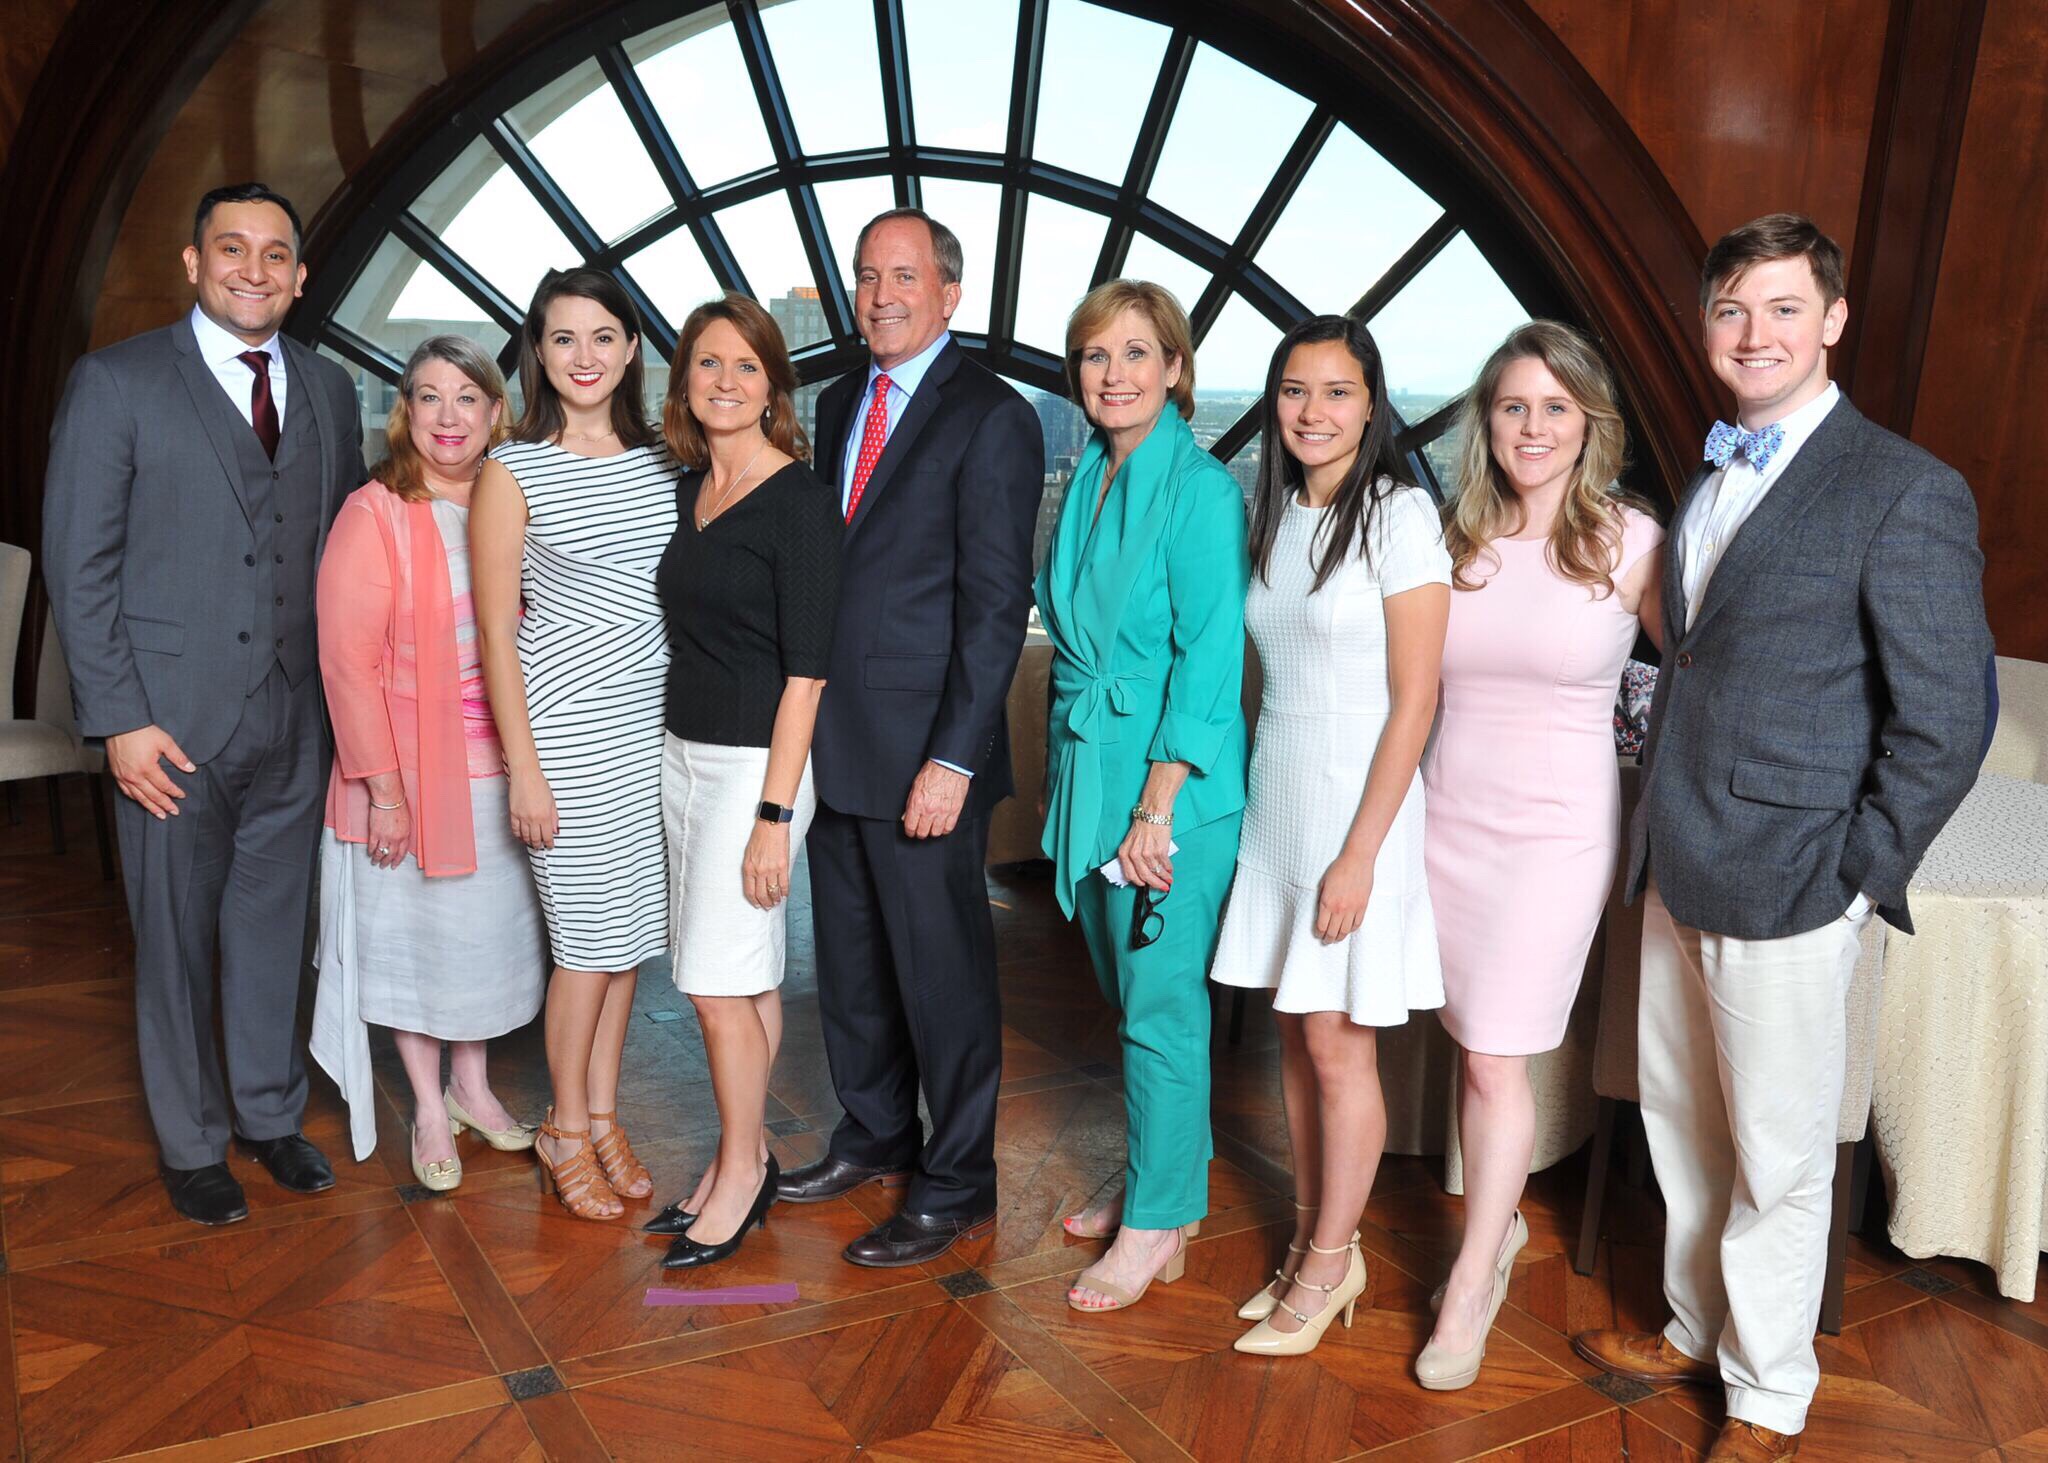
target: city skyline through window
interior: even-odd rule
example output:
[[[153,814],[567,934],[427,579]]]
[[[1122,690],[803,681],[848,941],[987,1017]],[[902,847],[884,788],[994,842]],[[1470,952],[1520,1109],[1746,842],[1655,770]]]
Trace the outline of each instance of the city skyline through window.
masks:
[[[400,363],[421,338],[449,330],[477,337],[510,367],[523,306],[546,271],[588,262],[617,272],[648,312],[649,409],[658,408],[676,328],[694,305],[730,287],[751,292],[777,315],[810,389],[862,360],[850,299],[854,236],[869,216],[900,202],[920,202],[961,236],[966,262],[955,335],[1028,392],[1047,432],[1049,497],[1063,490],[1077,410],[1063,399],[1059,368],[1067,312],[1090,285],[1111,272],[1157,280],[1180,298],[1197,328],[1197,434],[1250,488],[1258,402],[1272,349],[1287,323],[1311,312],[1364,309],[1380,343],[1417,474],[1448,460],[1447,444],[1431,440],[1488,349],[1528,314],[1458,218],[1343,121],[1203,35],[1084,0],[988,0],[969,9],[948,0],[783,0],[703,8],[566,62],[553,79],[500,107],[437,172],[391,203],[397,222],[311,327],[314,340],[358,378],[369,434],[378,438]]]

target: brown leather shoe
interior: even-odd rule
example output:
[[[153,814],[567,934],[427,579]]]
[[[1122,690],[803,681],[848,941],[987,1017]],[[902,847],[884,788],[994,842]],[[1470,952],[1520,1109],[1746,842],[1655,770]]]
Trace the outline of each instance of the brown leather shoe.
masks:
[[[1775,1463],[1793,1458],[1799,1450],[1800,1434],[1781,1434],[1740,1419],[1728,1418],[1708,1456],[1708,1463],[1721,1459],[1725,1463]]]
[[[1672,1345],[1661,1332],[1646,1335],[1602,1328],[1577,1334],[1571,1344],[1580,1356],[1611,1374],[1650,1384],[1677,1382],[1719,1383],[1720,1374],[1716,1363],[1692,1359]]]

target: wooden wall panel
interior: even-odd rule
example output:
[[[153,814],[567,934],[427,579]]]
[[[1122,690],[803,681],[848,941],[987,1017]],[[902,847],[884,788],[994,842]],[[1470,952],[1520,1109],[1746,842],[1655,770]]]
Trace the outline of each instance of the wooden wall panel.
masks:
[[[269,0],[212,67],[149,162],[116,240],[94,316],[91,343],[95,348],[163,324],[189,308],[190,296],[179,255],[188,238],[190,211],[199,194],[223,182],[259,178],[290,197],[308,223],[413,104],[540,5],[532,0]]]
[[[25,103],[52,45],[71,11],[73,0],[4,0],[4,25],[0,25],[0,166],[4,164],[20,121]]]
[[[1842,245],[1852,248],[1890,5],[1888,0],[1725,0],[1720,3],[1643,3],[1639,0],[1528,0],[1607,94],[1660,166],[1707,241],[1754,216],[1783,208],[1807,212]]]
[[[1966,474],[1977,496],[1987,556],[1986,595],[1999,653],[2048,662],[2048,476],[2040,443],[2041,402],[2048,399],[2048,142],[2048,11],[2036,0],[1989,0],[1913,422],[1913,438]]]

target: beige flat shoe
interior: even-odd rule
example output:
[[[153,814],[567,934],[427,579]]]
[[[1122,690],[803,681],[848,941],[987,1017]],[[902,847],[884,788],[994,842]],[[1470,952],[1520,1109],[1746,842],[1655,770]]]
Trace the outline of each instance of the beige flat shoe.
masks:
[[[458,1135],[466,1129],[473,1130],[493,1148],[500,1151],[526,1151],[533,1149],[537,1128],[533,1125],[516,1123],[509,1129],[495,1130],[485,1127],[470,1115],[453,1096],[451,1089],[444,1089],[444,1105],[452,1124],[454,1132]]]
[[[1459,1390],[1469,1386],[1476,1378],[1485,1354],[1487,1340],[1504,1300],[1511,1278],[1513,1262],[1529,1238],[1525,1220],[1518,1210],[1515,1214],[1498,1260],[1486,1319],[1475,1345],[1463,1352],[1452,1352],[1431,1341],[1417,1358],[1414,1372],[1422,1388],[1437,1391]]]
[[[443,1193],[457,1188],[462,1181],[463,1171],[459,1154],[450,1159],[422,1163],[415,1144],[409,1135],[409,1146],[412,1169],[419,1184],[430,1192]],[[451,1136],[460,1129],[451,1124]]]

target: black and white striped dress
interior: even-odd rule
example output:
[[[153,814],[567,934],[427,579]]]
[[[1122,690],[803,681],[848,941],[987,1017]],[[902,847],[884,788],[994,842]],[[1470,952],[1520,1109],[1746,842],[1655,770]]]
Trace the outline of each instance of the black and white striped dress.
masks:
[[[559,834],[552,850],[529,850],[557,965],[581,971],[622,971],[664,951],[667,944],[667,871],[661,798],[667,637],[654,574],[676,525],[676,465],[661,446],[635,448],[608,458],[586,458],[549,443],[510,443],[491,454],[518,480],[528,511],[522,579],[524,610],[518,640],[533,739],[558,810]]]

